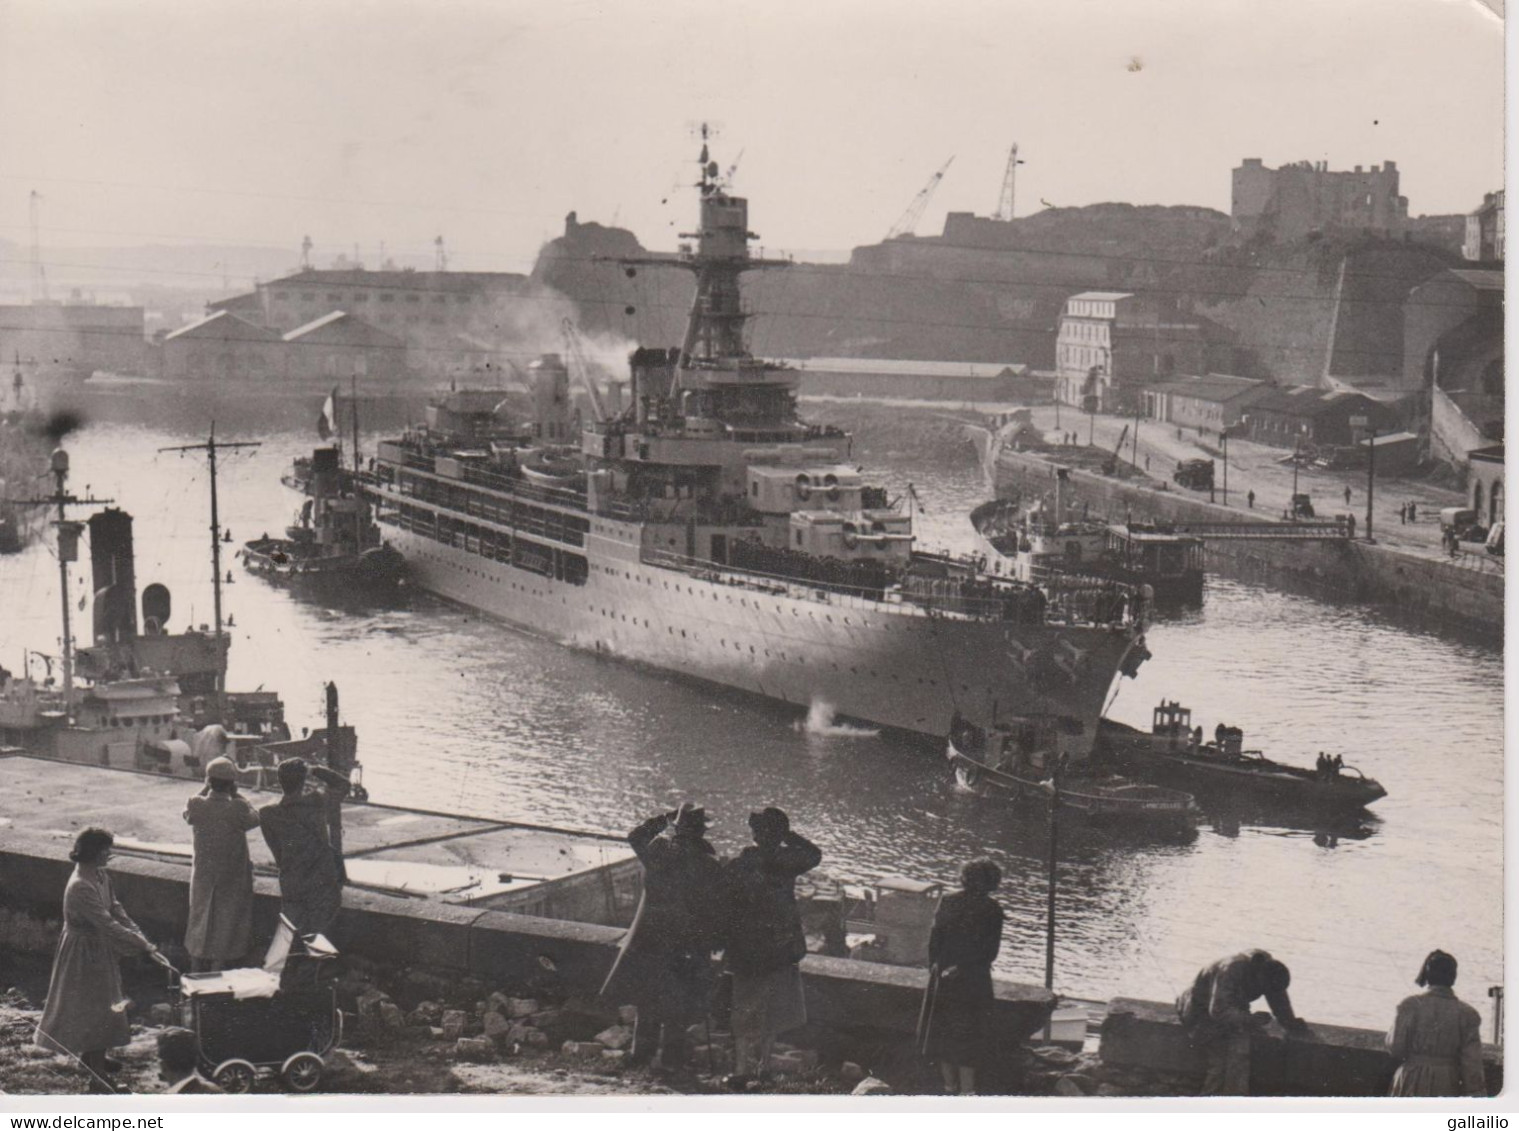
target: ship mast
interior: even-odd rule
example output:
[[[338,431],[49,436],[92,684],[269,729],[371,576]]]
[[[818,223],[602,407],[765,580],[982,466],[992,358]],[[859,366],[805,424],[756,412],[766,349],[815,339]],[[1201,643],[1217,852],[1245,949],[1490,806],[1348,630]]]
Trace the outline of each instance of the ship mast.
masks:
[[[63,636],[61,643],[64,695],[67,710],[72,710],[73,672],[73,647],[68,576],[68,564],[77,559],[78,546],[83,524],[67,519],[67,506],[106,505],[115,500],[107,499],[81,498],[68,494],[66,485],[70,464],[68,453],[61,448],[53,452],[50,461],[50,470],[55,480],[55,490],[51,496],[33,499],[5,500],[18,505],[39,506],[57,505],[57,516],[54,525],[58,532],[58,560],[60,577]]]
[[[211,522],[210,526],[213,570],[213,594],[215,638],[218,655],[216,673],[216,690],[219,697],[225,690],[226,652],[223,636],[221,577],[219,506],[217,483],[217,451],[223,449],[250,448],[261,446],[260,442],[216,442],[213,420],[207,442],[197,444],[160,448],[159,452],[174,451],[180,452],[203,451],[207,453],[209,467]]]

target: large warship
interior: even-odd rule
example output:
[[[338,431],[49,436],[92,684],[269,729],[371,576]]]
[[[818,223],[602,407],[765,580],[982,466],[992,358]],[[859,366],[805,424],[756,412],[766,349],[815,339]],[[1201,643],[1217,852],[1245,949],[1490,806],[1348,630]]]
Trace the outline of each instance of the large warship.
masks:
[[[573,464],[564,460],[562,428],[501,418],[500,395],[458,390],[429,408],[427,423],[379,445],[366,485],[387,540],[405,556],[413,584],[562,643],[805,707],[823,701],[841,716],[943,740],[955,715],[983,727],[1012,718],[1044,717],[1091,742],[1117,672],[1133,675],[1144,658],[1144,596],[1131,585],[1065,574],[1038,585],[987,575],[977,561],[915,552],[911,512],[850,460],[850,435],[804,422],[797,413],[797,372],[748,353],[739,278],[749,270],[787,267],[790,261],[751,258],[747,200],[731,194],[704,142],[700,159],[700,226],[676,256],[619,260],[626,271],[677,266],[695,274],[695,295],[684,340],[677,349],[640,348],[631,353],[629,404],[608,412],[589,381],[590,418],[580,428]]]

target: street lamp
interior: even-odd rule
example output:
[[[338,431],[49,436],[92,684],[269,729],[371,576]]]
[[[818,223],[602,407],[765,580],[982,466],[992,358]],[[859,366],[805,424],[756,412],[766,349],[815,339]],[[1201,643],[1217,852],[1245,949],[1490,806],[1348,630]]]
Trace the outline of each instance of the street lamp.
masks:
[[[1229,435],[1229,431],[1227,427],[1220,429],[1220,437],[1222,448],[1223,472],[1223,505],[1228,506],[1228,471],[1229,467],[1227,442]]]

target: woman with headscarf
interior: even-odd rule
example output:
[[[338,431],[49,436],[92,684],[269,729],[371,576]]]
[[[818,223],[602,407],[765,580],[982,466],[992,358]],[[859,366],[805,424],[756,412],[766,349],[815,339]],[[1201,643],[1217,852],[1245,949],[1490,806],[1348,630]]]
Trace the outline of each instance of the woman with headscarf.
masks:
[[[108,1049],[128,1044],[130,1033],[118,956],[145,952],[164,965],[168,963],[116,900],[107,868],[115,839],[109,831],[92,826],[78,834],[70,859],[76,864],[63,896],[63,929],[54,960],[44,1011],[35,1036],[37,1045],[77,1057],[95,1077],[91,1090],[109,1091],[103,1076],[120,1068],[120,1063],[107,1055]]]
[[[1452,988],[1457,975],[1457,959],[1439,949],[1428,954],[1415,982],[1425,992],[1405,998],[1398,1006],[1395,1021],[1385,1040],[1389,1054],[1400,1064],[1392,1080],[1391,1096],[1488,1096],[1480,1035],[1481,1018],[1477,1010],[1456,998]]]
[[[940,1063],[946,1093],[976,1094],[975,1066],[984,1056],[990,1035],[994,996],[990,968],[999,951],[1004,919],[1002,908],[990,897],[1002,881],[1001,870],[990,860],[980,859],[966,863],[961,872],[962,891],[945,897],[938,908],[929,941],[930,984],[919,1036],[924,1054]]]
[[[251,945],[253,897],[253,871],[247,841],[249,831],[260,826],[259,814],[248,801],[238,795],[236,765],[227,757],[218,757],[207,763],[203,792],[189,799],[183,817],[193,827],[193,850],[185,947],[192,957],[192,971],[218,970],[247,954]]]

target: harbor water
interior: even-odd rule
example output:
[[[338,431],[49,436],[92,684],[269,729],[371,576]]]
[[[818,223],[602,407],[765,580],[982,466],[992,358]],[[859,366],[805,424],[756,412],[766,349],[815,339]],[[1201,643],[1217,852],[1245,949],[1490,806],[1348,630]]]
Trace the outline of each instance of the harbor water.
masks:
[[[1202,963],[1249,946],[1263,946],[1291,965],[1293,1003],[1311,1021],[1386,1026],[1427,951],[1439,945],[1461,959],[1459,993],[1488,1015],[1487,986],[1502,982],[1503,663],[1500,651],[1398,626],[1358,606],[1333,605],[1238,582],[1210,579],[1202,609],[1159,617],[1147,636],[1154,658],[1116,688],[1110,716],[1143,727],[1159,699],[1181,699],[1208,733],[1219,720],[1245,729],[1246,746],[1310,767],[1318,750],[1340,754],[1389,790],[1359,831],[1210,824],[1190,844],[1138,844],[1071,829],[1060,849],[1055,989],[1072,996],[1172,998]],[[998,971],[1023,981],[1043,979],[1046,825],[1039,815],[958,789],[937,748],[829,721],[828,711],[765,703],[575,652],[418,594],[394,608],[332,607],[301,601],[246,574],[231,552],[245,540],[282,531],[301,504],[278,477],[315,438],[289,432],[258,437],[264,446],[221,457],[221,515],[235,542],[223,546],[224,606],[233,623],[229,688],[279,690],[293,727],[321,725],[323,681],[338,681],[344,718],[358,727],[367,785],[378,802],[616,832],[685,798],[707,805],[719,851],[735,851],[747,838],[747,812],[774,803],[823,848],[828,874],[854,883],[894,874],[953,883],[961,861],[987,855],[1002,865],[1008,924]],[[112,498],[135,516],[138,587],[161,581],[173,591],[173,630],[212,621],[205,457],[156,450],[204,438],[152,427],[91,425],[68,439],[74,493]],[[866,461],[899,494],[915,484],[923,544],[971,550],[968,510],[986,497],[968,446],[950,459],[875,450]],[[18,671],[25,648],[56,655],[59,632],[58,574],[49,537],[0,562],[0,662]],[[75,567],[69,599],[81,644],[89,634],[88,560]],[[9,491],[47,494],[42,480]]]

